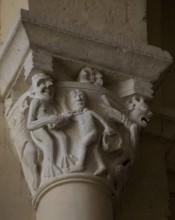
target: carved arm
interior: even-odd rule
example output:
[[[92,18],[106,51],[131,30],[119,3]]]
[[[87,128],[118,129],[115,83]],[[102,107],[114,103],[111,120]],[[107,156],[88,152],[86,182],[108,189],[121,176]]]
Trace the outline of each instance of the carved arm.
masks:
[[[40,101],[35,99],[33,100],[32,101],[30,105],[28,117],[27,124],[27,129],[31,130],[30,131],[38,129],[49,124],[57,124],[63,122],[64,119],[65,121],[65,117],[60,115],[51,115],[47,117],[45,117],[38,119],[36,117],[36,113],[38,106],[39,108],[40,102]]]
[[[93,111],[90,111],[93,116],[102,124],[105,129],[105,131],[108,135],[112,135],[116,133],[115,132],[106,122],[103,118]]]

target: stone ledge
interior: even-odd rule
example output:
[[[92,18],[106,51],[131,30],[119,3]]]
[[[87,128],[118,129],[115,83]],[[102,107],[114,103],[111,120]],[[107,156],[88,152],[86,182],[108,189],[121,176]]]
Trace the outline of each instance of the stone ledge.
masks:
[[[159,78],[160,74],[166,72],[169,67],[172,63],[172,59],[169,53],[158,48],[128,40],[117,36],[115,37],[105,35],[103,36],[99,35],[98,32],[85,32],[81,29],[77,27],[73,27],[56,20],[54,21],[47,17],[42,17],[25,10],[21,10],[21,14],[17,21],[15,26],[0,51],[1,60],[0,61],[0,88],[2,97],[6,96],[9,88],[13,85],[18,76],[24,68],[25,58],[31,49],[34,51],[40,50],[45,51],[53,57],[57,57],[77,62],[104,70],[107,72],[108,76],[117,81],[132,79],[136,79],[151,83],[155,82]]]
[[[83,29],[78,26],[75,25],[73,26],[65,22],[59,21],[61,20],[55,19],[53,20],[51,17],[38,15],[29,11],[25,10],[21,10],[21,13],[22,21],[36,24],[40,24],[44,26],[52,27],[54,29],[59,29],[64,32],[66,32],[71,35],[77,35],[77,37],[84,38],[84,39],[96,41],[100,43],[110,45],[108,46],[116,47],[116,49],[122,49],[127,51],[128,52],[130,51],[136,53],[141,54],[152,57],[166,59],[167,57],[167,60],[172,59],[169,53],[169,52],[161,50],[160,48],[153,46],[152,46],[126,38],[122,37],[118,35],[114,36],[106,34],[102,35],[100,34],[102,33],[95,31],[90,30],[92,29]]]

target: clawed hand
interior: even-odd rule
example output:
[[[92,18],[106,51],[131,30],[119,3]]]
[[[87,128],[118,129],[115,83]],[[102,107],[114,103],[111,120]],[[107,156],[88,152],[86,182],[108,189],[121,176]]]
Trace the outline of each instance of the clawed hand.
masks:
[[[49,129],[55,129],[57,125],[54,123],[50,123],[47,125]]]
[[[73,114],[72,112],[65,112],[67,113],[63,113],[59,116],[61,116],[65,118],[69,118],[74,115]]]
[[[51,115],[49,118],[50,123],[55,123],[59,121],[60,121],[60,119],[61,117],[57,115]]]
[[[71,112],[67,112],[67,113],[52,115],[50,117],[50,123],[51,123],[55,124],[60,122],[61,121],[66,120],[64,119],[69,119],[72,115],[72,113]]]
[[[24,113],[27,108],[28,110],[29,106],[27,100],[25,100],[20,107],[20,109],[18,109],[22,112],[20,113]]]
[[[106,127],[104,132],[108,135],[111,136],[115,134],[116,133],[114,129],[110,127]]]

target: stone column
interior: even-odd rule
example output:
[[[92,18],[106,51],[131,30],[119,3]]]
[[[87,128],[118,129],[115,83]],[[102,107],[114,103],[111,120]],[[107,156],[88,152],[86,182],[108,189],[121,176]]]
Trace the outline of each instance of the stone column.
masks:
[[[32,198],[32,202],[37,214],[37,220],[78,220],[115,220],[117,211],[117,202],[124,192],[137,152],[137,142],[140,130],[148,124],[152,113],[147,103],[152,98],[153,88],[153,83],[159,79],[161,73],[165,73],[171,64],[172,59],[169,53],[158,48],[137,42],[131,41],[118,36],[114,38],[105,38],[100,35],[96,39],[93,32],[84,33],[78,28],[69,29],[65,24],[56,24],[51,20],[28,11],[22,10],[19,20],[14,28],[13,34],[7,40],[1,52],[0,71],[1,76],[0,85],[1,94],[5,104],[5,114],[12,142],[17,152]]]
[[[76,175],[68,175],[61,178],[46,188],[38,195],[37,200],[35,204],[37,211],[37,220],[43,220],[52,219],[54,220],[59,219],[63,220],[70,219],[74,220],[78,219],[82,219],[86,220],[90,219],[95,220],[113,220],[115,215],[115,206],[114,193],[112,187],[105,181],[97,177],[92,176],[88,175],[74,174]]]

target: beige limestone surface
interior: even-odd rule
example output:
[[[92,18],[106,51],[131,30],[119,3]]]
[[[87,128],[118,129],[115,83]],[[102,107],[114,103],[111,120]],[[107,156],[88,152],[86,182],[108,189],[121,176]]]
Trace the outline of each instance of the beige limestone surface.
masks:
[[[43,15],[48,16],[54,19],[68,23],[73,26],[77,26],[83,30],[95,31],[100,33],[103,35],[111,35],[115,36],[117,35],[127,37],[131,39],[136,40],[147,43],[146,18],[146,0],[109,0],[111,1],[103,0],[65,0],[64,1],[58,0],[50,0],[48,5],[46,0],[29,0],[29,9],[35,12],[39,15]]]
[[[32,207],[31,207],[29,190],[23,176],[21,167],[12,147],[9,141],[9,137],[7,129],[4,122],[3,113],[3,104],[1,101],[0,106],[0,122],[1,120],[0,127],[0,219],[5,220],[35,220],[35,214]]]
[[[28,0],[1,0],[0,3],[0,44],[3,44],[3,42],[7,36],[8,33],[11,27],[14,22],[15,19],[16,21],[17,13],[19,12],[20,8],[28,9]]]
[[[47,219],[56,220],[69,220],[67,219],[76,220],[113,220],[115,219],[113,210],[114,206],[112,199],[112,192],[109,186],[104,182],[99,179],[101,178],[95,178],[83,176],[73,175],[73,177],[71,178],[67,176],[64,180],[64,178],[47,189],[46,188],[44,192],[40,199],[41,199],[38,207],[37,214],[37,220],[49,220]]]
[[[131,38],[131,39],[138,40],[143,42],[147,42],[146,19],[146,0],[133,0],[132,3],[128,0],[109,1],[103,0],[102,1],[98,0],[94,1],[95,0],[84,1],[86,0],[74,0],[76,1],[66,0],[62,1],[58,0],[53,0],[49,1],[49,6],[46,1],[42,0],[34,1],[36,0],[1,0],[0,5],[1,28],[0,35],[0,42],[2,43],[7,35],[10,27],[14,21],[18,12],[20,8],[28,9],[28,3],[30,9],[38,13],[39,14],[44,15],[58,19],[76,26],[84,28],[90,31],[95,31],[99,32],[104,35],[118,35]]]

